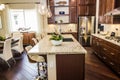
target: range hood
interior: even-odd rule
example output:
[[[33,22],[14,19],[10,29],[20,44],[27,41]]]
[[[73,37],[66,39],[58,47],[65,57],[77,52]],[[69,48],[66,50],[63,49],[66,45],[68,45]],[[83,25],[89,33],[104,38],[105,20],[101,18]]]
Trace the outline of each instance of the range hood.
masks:
[[[104,16],[109,16],[120,15],[120,7],[119,7],[115,9],[114,9],[111,11],[106,13]]]

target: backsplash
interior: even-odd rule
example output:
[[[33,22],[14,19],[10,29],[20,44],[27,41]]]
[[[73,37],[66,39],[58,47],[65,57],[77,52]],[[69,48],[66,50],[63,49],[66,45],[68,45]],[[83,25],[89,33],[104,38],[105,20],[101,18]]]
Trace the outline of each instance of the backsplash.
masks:
[[[101,24],[104,25],[104,31],[107,32],[108,30],[109,33],[114,32],[116,32],[116,27],[118,30],[118,36],[120,36],[120,24]]]
[[[46,30],[46,32],[50,33],[51,32],[55,32],[55,28],[58,29],[61,25],[61,32],[77,32],[77,24],[60,24],[62,25],[55,24],[52,24],[48,25],[48,26]]]

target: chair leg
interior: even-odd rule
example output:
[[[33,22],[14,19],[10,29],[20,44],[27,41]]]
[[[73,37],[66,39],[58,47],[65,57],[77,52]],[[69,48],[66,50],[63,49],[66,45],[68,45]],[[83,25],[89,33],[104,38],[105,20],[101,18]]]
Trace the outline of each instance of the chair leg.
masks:
[[[12,58],[14,62],[15,65],[16,63],[16,62],[14,58]]]
[[[40,71],[39,66],[39,62],[37,62],[38,72],[38,76],[40,76]]]
[[[11,67],[11,65],[6,61],[5,61],[7,64],[10,69]]]

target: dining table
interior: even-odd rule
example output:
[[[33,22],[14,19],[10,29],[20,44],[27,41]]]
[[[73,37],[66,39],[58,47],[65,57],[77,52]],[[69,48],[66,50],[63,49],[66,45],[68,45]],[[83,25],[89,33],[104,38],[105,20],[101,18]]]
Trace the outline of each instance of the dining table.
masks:
[[[56,46],[51,43],[50,39],[51,35],[47,35],[35,45],[32,49],[28,51],[28,55],[42,55],[46,56],[47,60],[46,58],[47,66],[47,71],[48,69],[47,73],[48,77],[47,75],[48,80],[84,80],[85,66],[85,54],[87,54],[87,52],[75,38],[70,34],[66,34],[62,35],[63,37],[63,41],[61,45]]]

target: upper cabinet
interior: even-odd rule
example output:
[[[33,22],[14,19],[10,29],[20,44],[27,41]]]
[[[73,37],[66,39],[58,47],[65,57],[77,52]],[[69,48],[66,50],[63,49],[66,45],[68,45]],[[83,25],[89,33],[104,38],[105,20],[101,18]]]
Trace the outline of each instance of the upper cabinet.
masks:
[[[74,7],[72,6],[76,7],[77,5],[77,0],[69,0],[69,6],[71,6]]]
[[[105,16],[106,13],[109,12],[118,7],[120,7],[120,0],[98,0],[100,1],[99,4],[99,23],[103,24],[101,23],[106,24],[113,24],[120,23],[119,21],[120,19],[119,15],[118,17],[116,16]]]
[[[77,0],[50,0],[48,1],[49,3],[52,14],[52,17],[48,18],[48,24],[57,24],[55,23],[60,24],[61,24],[61,23],[59,23],[62,19],[62,25],[63,24],[74,23],[78,22],[77,21],[77,9],[76,5],[77,7],[76,3],[77,5]]]
[[[96,0],[77,0],[77,12],[78,16],[95,16],[96,10]]]

